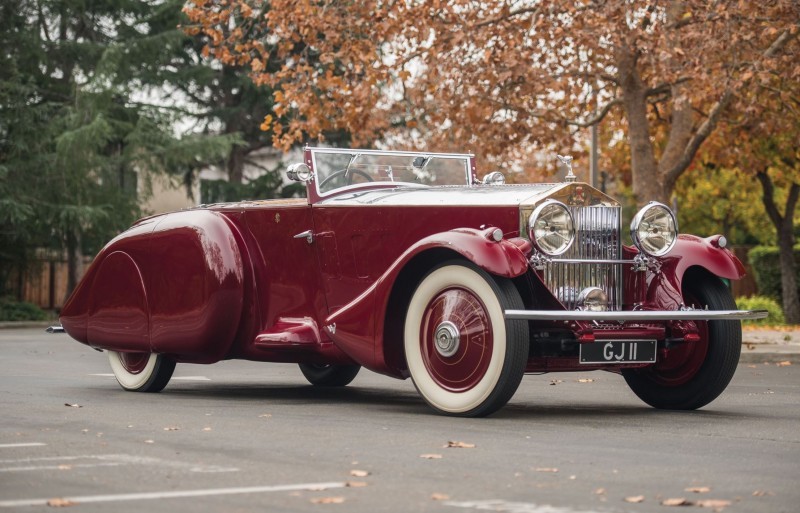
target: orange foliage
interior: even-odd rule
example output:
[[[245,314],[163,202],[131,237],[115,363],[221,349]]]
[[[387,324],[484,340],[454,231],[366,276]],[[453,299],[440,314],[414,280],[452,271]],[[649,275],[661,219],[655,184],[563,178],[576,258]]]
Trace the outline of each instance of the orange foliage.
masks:
[[[628,141],[613,140],[629,151],[635,193],[664,199],[703,143],[728,114],[750,110],[751,92],[778,77],[798,81],[798,42],[800,8],[795,0],[774,0],[769,2],[684,0],[632,2],[626,0],[588,1],[475,2],[466,0],[375,1],[286,0],[193,0],[184,10],[194,24],[186,29],[207,35],[210,54],[224,63],[249,64],[254,82],[275,88],[274,119],[291,119],[285,123],[264,122],[274,133],[274,144],[284,149],[299,141],[322,138],[326,131],[345,130],[351,134],[353,146],[370,145],[381,139],[395,145],[442,150],[472,150],[494,167],[545,166],[536,160],[543,149],[574,153],[583,150],[581,129],[600,120],[626,134]]]

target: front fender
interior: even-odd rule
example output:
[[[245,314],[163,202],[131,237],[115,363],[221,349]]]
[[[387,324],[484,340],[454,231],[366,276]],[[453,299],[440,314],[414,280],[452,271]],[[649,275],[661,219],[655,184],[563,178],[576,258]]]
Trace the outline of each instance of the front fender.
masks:
[[[438,251],[455,258],[459,256],[472,262],[491,274],[511,278],[524,274],[529,267],[524,249],[526,244],[517,245],[507,240],[496,242],[490,238],[490,230],[479,230],[464,228],[434,234],[420,240],[403,253],[364,293],[328,317],[325,322],[330,336],[341,350],[360,364],[374,371],[397,376],[397,371],[388,368],[384,360],[383,347],[383,336],[387,313],[387,307],[391,293],[401,273],[412,262],[427,254]],[[393,312],[399,316],[404,312]]]
[[[718,277],[733,280],[741,279],[745,274],[744,266],[732,252],[727,249],[718,247],[719,236],[702,238],[691,235],[680,235],[674,247],[667,256],[659,260],[660,266],[659,272],[652,274],[648,282],[648,303],[657,308],[666,309],[672,309],[683,304],[682,285],[685,274],[690,268],[699,267]]]

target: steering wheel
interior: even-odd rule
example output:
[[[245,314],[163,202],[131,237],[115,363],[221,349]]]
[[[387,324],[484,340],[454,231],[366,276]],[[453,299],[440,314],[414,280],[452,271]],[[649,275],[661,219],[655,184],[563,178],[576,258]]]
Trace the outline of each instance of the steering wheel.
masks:
[[[336,178],[344,177],[344,185],[351,185],[353,182],[353,176],[357,174],[369,182],[373,182],[375,180],[366,173],[360,170],[346,169],[338,170],[328,176],[319,183],[319,189],[322,190],[326,184]]]

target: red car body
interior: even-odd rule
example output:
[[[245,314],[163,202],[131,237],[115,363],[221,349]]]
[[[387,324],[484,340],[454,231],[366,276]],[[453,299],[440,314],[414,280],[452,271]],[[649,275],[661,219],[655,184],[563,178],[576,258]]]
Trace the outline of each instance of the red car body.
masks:
[[[131,373],[141,372],[149,354],[174,362],[211,363],[225,359],[299,363],[325,369],[364,367],[396,378],[417,377],[410,372],[403,338],[408,306],[422,280],[444,262],[460,262],[495,280],[505,280],[517,290],[524,311],[576,312],[576,318],[506,320],[525,325],[524,372],[606,370],[634,373],[661,365],[679,352],[688,377],[663,380],[662,386],[685,386],[704,363],[708,347],[699,356],[692,346],[708,345],[708,324],[725,323],[738,326],[738,320],[706,321],[698,317],[707,303],[692,309],[684,287],[687,276],[736,280],[745,274],[742,265],[724,246],[724,238],[679,235],[666,255],[635,261],[640,249],[619,244],[619,230],[610,240],[619,247],[618,262],[598,264],[594,268],[614,268],[616,274],[601,277],[610,296],[620,296],[613,312],[675,312],[674,319],[619,321],[589,319],[581,308],[567,308],[560,288],[548,287],[545,268],[532,257],[540,252],[526,227],[530,206],[547,199],[575,209],[602,206],[618,209],[616,202],[586,184],[488,185],[476,183],[474,157],[462,156],[467,168],[467,182],[457,187],[395,183],[397,169],[371,160],[361,168],[364,175],[373,171],[391,178],[353,183],[357,159],[373,158],[371,152],[349,149],[347,169],[330,173],[349,182],[327,192],[316,159],[336,150],[307,148],[304,164],[309,198],[255,201],[207,206],[146,218],[112,240],[98,255],[60,314],[63,327],[73,338],[92,347],[122,355],[123,366]],[[580,345],[616,341],[653,340],[658,354],[655,362],[621,361],[582,363],[576,353]],[[460,387],[448,384],[450,350],[469,351],[460,340],[470,335],[445,319],[438,320],[444,347],[430,353],[440,363],[423,363],[445,377],[433,380],[454,394]],[[503,398],[456,407],[442,406],[421,391],[435,409],[452,414],[485,415],[502,406]],[[390,153],[390,157],[417,159],[407,168],[419,174],[418,161],[436,154]],[[488,365],[472,354],[476,359],[465,376]],[[486,321],[485,336],[502,329]],[[759,314],[729,312],[731,320]],[[453,371],[452,380],[462,380],[461,371]]]

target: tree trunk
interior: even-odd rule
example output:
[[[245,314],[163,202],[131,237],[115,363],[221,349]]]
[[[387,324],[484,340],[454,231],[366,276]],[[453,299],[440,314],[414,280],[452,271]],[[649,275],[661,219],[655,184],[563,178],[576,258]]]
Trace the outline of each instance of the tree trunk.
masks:
[[[796,266],[794,256],[794,244],[793,227],[791,222],[784,222],[784,227],[780,230],[778,235],[779,241],[779,258],[781,275],[782,301],[784,315],[786,323],[791,324],[800,324],[800,298],[798,295],[796,276]]]
[[[633,49],[624,44],[616,49],[616,58],[618,69],[618,78],[622,93],[622,99],[628,126],[628,134],[631,151],[632,178],[633,190],[637,204],[641,205],[649,201],[655,200],[664,203],[669,201],[669,191],[665,191],[659,175],[650,134],[647,115],[646,87],[642,81],[636,66],[636,56]]]
[[[247,148],[242,146],[232,146],[226,165],[229,182],[241,184],[244,179],[244,161],[246,156]]]
[[[763,192],[762,200],[769,217],[777,231],[779,252],[779,262],[781,274],[782,304],[785,321],[789,324],[800,324],[800,298],[798,294],[796,274],[796,266],[794,258],[794,226],[793,222],[796,205],[800,196],[800,184],[792,183],[789,192],[785,207],[784,214],[780,214],[774,199],[774,187],[771,179],[765,170],[757,172],[756,176],[761,184]]]
[[[68,266],[67,287],[66,298],[70,296],[76,287],[79,279],[82,275],[82,263],[81,236],[80,231],[70,231],[67,235],[67,260]]]

